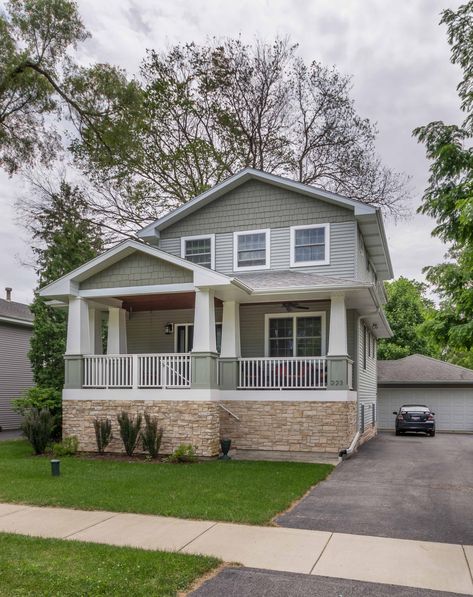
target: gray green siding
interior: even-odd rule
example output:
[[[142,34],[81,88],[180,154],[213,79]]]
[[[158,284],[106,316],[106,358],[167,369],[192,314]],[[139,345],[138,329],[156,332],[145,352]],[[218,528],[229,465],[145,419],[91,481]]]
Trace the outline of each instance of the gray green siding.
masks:
[[[324,201],[320,201],[258,181],[249,181],[163,230],[160,235],[162,239],[176,238],[184,236],[211,233],[221,233],[233,231],[281,227],[282,223],[290,225],[342,222],[355,220],[352,211],[343,207],[334,205]]]
[[[191,283],[193,280],[193,273],[190,271],[152,256],[137,252],[112,265],[106,269],[92,276],[80,284],[80,289],[88,289],[122,287],[132,286],[162,284]]]
[[[309,224],[330,223],[330,264],[322,266],[301,267],[297,270],[351,278],[355,278],[356,224],[352,211],[345,208],[288,191],[257,181],[250,181],[160,232],[159,248],[176,256],[181,256],[181,237],[205,234],[215,234],[216,271],[226,274],[233,274],[233,231],[269,228],[271,237],[270,250],[270,269],[290,269],[290,226]]]
[[[31,328],[20,326],[0,323],[0,426],[4,429],[19,429],[22,417],[13,411],[11,403],[14,399],[19,398],[23,392],[34,385],[30,362],[27,356],[30,346]]]
[[[171,310],[136,312],[131,314],[127,324],[128,353],[139,353],[174,352],[174,335],[164,335],[164,328],[167,323],[194,323],[194,313],[193,309]],[[280,304],[268,305],[251,304],[253,305],[240,305],[240,329],[242,357],[263,357],[265,349],[264,342],[265,313],[286,313]],[[312,311],[323,311],[326,315],[326,349],[328,346],[328,334],[330,319],[330,301],[320,301],[306,304]],[[354,359],[355,341],[354,328],[351,324],[355,319],[354,311],[349,310],[347,314],[348,322],[348,346],[349,356]],[[216,309],[216,321],[221,322],[222,313],[220,309]]]

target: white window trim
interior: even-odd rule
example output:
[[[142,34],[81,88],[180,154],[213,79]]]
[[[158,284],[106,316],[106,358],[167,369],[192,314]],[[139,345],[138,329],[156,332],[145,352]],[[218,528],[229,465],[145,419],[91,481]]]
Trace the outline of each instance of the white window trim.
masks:
[[[174,333],[174,353],[179,354],[186,354],[184,353],[177,353],[178,343],[178,339],[177,328],[180,326],[184,326],[186,329],[185,341],[187,345],[188,343],[188,331],[190,326],[194,326],[196,322],[181,322],[177,323],[173,323]],[[215,326],[219,325],[223,327],[222,321],[216,321]]]
[[[330,224],[326,223],[326,224],[303,225],[297,226],[292,226],[290,229],[290,267],[305,267],[317,265],[330,265]],[[296,261],[295,256],[295,241],[296,231],[306,229],[315,229],[318,228],[325,228],[325,256],[323,260],[305,261]]]
[[[215,271],[215,234],[205,234],[203,235],[197,235],[181,237],[181,258],[186,259],[186,249],[185,242],[191,240],[196,240],[211,239],[211,269]]]
[[[270,268],[270,229],[257,229],[255,230],[237,231],[233,233],[233,267],[234,271],[245,271],[264,270]],[[265,241],[266,261],[265,265],[251,266],[244,266],[242,267],[238,266],[238,240],[239,236],[251,234],[258,234],[261,233],[265,233]]]
[[[269,348],[269,323],[270,319],[285,318],[293,317],[293,338],[296,339],[296,334],[295,336],[297,322],[297,318],[302,317],[321,317],[321,353],[320,357],[326,356],[326,312],[316,312],[306,311],[308,312],[292,313],[265,313],[265,328],[264,332],[265,336],[265,357],[269,358],[270,351]],[[293,351],[294,353],[296,349],[296,342],[294,342]],[[284,359],[289,357],[280,357]],[[313,358],[317,358],[317,354]],[[304,358],[303,356],[298,358]],[[293,355],[293,357],[297,355]],[[306,357],[311,358],[313,357]]]

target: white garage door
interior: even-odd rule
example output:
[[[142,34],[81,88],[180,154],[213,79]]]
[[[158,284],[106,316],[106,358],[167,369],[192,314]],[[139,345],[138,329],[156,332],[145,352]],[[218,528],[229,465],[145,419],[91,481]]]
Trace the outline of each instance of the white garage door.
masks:
[[[402,404],[422,404],[427,406],[436,414],[436,428],[441,431],[468,431],[473,432],[473,389],[442,388],[407,388],[378,388],[378,424],[381,429],[394,429],[394,418],[393,411],[397,411]]]

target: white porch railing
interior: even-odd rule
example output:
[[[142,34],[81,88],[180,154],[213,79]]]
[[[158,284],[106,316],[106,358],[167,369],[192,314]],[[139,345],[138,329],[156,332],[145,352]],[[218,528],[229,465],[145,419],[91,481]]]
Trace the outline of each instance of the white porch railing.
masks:
[[[84,375],[83,388],[186,388],[191,386],[191,359],[189,354],[135,354],[133,355],[90,355],[84,356]]]
[[[326,358],[312,357],[301,358],[245,358],[239,359],[239,389],[321,389],[326,388]]]

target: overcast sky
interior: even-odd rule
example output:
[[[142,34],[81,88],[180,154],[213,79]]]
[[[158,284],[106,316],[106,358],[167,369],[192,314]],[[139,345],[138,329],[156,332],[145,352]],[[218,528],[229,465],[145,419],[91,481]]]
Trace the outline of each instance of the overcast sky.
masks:
[[[391,2],[383,0],[265,0],[160,0],[79,0],[80,12],[92,37],[80,50],[80,62],[111,62],[135,73],[147,48],[161,49],[177,42],[203,41],[209,36],[240,36],[250,42],[257,36],[270,41],[277,35],[287,36],[299,44],[301,54],[307,61],[318,60],[327,65],[336,65],[340,71],[353,76],[353,93],[359,114],[377,122],[379,133],[377,148],[387,166],[411,175],[414,198],[411,207],[412,215],[406,222],[387,222],[388,238],[396,277],[400,275],[422,279],[421,271],[424,266],[442,261],[446,249],[439,241],[430,237],[433,221],[426,217],[415,215],[428,176],[428,166],[423,148],[411,136],[412,129],[433,120],[461,121],[455,88],[460,78],[460,71],[449,63],[450,54],[444,27],[438,25],[440,11],[446,7],[456,8],[460,3],[447,0],[422,0]],[[27,236],[16,220],[14,203],[29,192],[19,178],[9,179],[0,172],[0,297],[4,286],[13,286],[15,300],[29,302],[35,283],[34,273],[26,264],[31,261]]]

